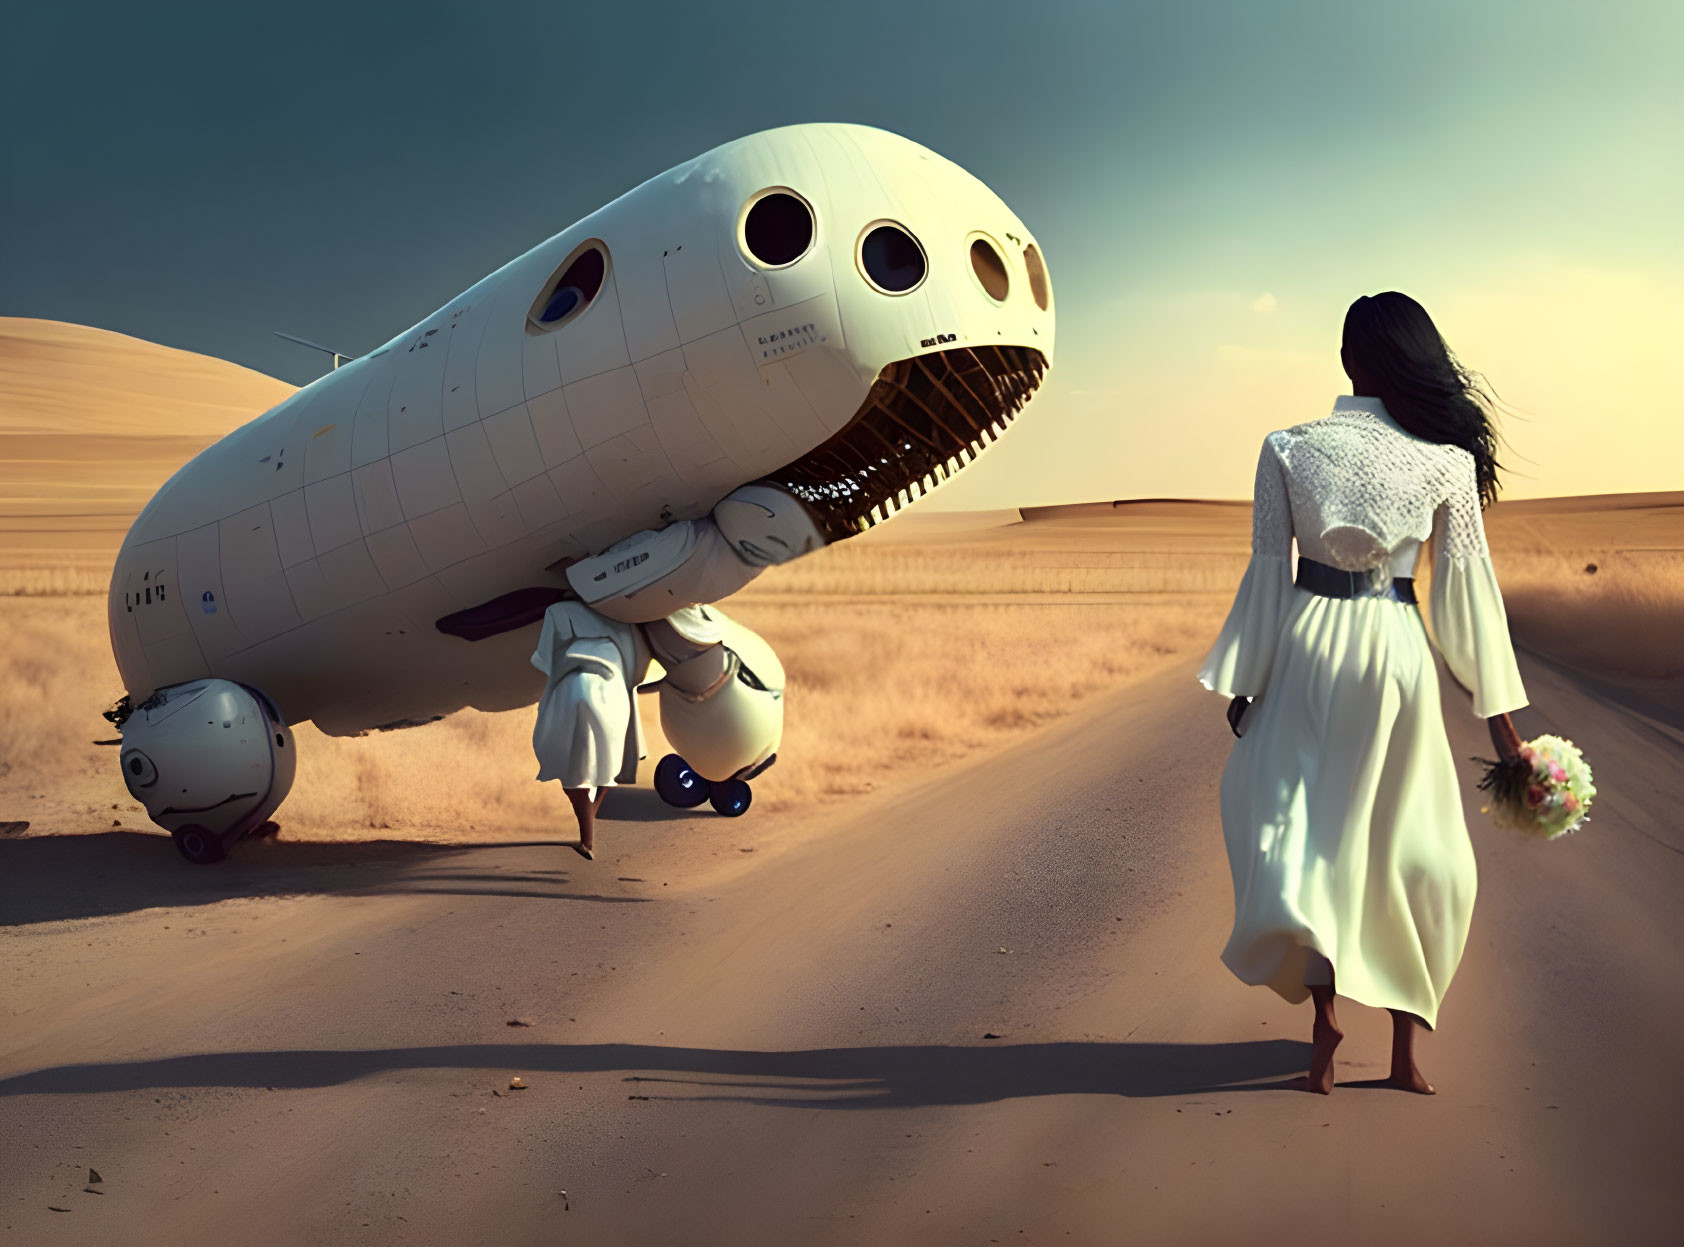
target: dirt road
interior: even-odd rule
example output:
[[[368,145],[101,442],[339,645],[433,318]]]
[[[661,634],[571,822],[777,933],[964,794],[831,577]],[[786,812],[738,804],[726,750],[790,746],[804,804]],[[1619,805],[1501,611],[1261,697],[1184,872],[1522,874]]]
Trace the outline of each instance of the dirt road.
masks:
[[[1307,1066],[1308,1011],[1238,984],[1217,961],[1232,910],[1215,797],[1229,741],[1220,703],[1178,667],[998,752],[792,826],[788,845],[740,853],[731,822],[669,815],[647,791],[614,794],[594,864],[550,843],[478,847],[257,843],[220,868],[187,867],[163,840],[127,832],[1,840],[0,1228],[17,1244],[92,1243],[1393,1243],[1662,1243],[1684,1227],[1678,1107],[1684,1103],[1684,834],[1668,800],[1684,778],[1684,733],[1625,709],[1543,660],[1522,659],[1534,707],[1516,716],[1523,735],[1560,731],[1584,746],[1602,791],[1593,823],[1566,841],[1535,844],[1491,827],[1466,775],[1481,889],[1467,955],[1421,1063],[1441,1093],[1430,1100],[1360,1085],[1385,1073],[1389,1019],[1346,1002],[1338,1090],[1326,1100],[1280,1086]],[[1454,691],[1445,701],[1458,758],[1490,750],[1481,724]]]

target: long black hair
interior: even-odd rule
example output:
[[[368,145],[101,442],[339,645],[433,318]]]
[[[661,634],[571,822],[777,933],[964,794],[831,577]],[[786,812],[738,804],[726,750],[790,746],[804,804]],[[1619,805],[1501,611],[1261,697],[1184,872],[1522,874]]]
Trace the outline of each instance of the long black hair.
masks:
[[[1448,347],[1425,309],[1411,297],[1391,291],[1357,298],[1348,309],[1344,323],[1341,355],[1348,373],[1377,396],[1400,427],[1424,440],[1461,446],[1473,455],[1482,508],[1495,501],[1498,491],[1496,450],[1498,442],[1492,399],[1481,376],[1465,368]]]

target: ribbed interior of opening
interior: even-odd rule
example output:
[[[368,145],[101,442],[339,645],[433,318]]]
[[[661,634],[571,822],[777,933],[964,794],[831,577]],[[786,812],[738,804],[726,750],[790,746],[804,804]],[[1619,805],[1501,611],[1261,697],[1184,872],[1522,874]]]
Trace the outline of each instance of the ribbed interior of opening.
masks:
[[[992,346],[953,349],[894,362],[883,369],[858,412],[841,431],[810,453],[766,477],[804,501],[829,542],[867,530],[962,469],[998,438],[1036,390],[1048,366],[1042,353],[1031,348]]]

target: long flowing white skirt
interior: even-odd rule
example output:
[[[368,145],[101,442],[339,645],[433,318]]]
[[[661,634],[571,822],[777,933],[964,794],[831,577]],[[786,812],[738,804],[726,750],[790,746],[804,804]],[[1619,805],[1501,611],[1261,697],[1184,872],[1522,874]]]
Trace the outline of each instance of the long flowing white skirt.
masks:
[[[600,616],[581,603],[566,600],[547,608],[539,641],[531,661],[547,677],[533,732],[533,747],[540,766],[538,780],[560,780],[565,788],[589,789],[592,799],[599,788],[634,782],[638,760],[642,757],[642,738],[631,687],[641,674],[635,634],[630,626]]]
[[[616,645],[606,638],[574,638],[565,654],[570,669],[552,680],[540,703],[532,741],[540,766],[538,780],[560,780],[565,788],[597,789],[615,785],[624,767],[633,706]]]
[[[1337,993],[1363,1004],[1408,1011],[1432,1026],[1465,946],[1476,890],[1476,869],[1441,711],[1438,678],[1422,619],[1416,607],[1379,598],[1334,599],[1294,589],[1275,651],[1267,690],[1250,706],[1221,780],[1221,811],[1235,894],[1235,922],[1221,959],[1243,982],[1269,986],[1291,1003],[1304,1000],[1307,950],[1317,950],[1332,963]]]

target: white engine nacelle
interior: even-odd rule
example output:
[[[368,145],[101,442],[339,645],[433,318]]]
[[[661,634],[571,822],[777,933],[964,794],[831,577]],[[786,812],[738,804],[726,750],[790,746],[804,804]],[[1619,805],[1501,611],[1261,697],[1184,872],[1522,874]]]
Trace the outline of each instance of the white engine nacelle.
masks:
[[[156,824],[170,831],[184,855],[197,862],[218,860],[229,842],[262,824],[289,793],[296,769],[294,738],[276,710],[260,692],[223,679],[202,679],[161,689],[136,708],[122,724],[121,763],[125,784]]]
[[[597,613],[625,623],[647,623],[662,619],[685,607],[718,600],[738,591],[768,566],[786,562],[826,543],[801,501],[774,485],[752,484],[736,489],[716,506],[710,516],[632,535],[596,556],[570,565],[565,574],[575,593]]]

